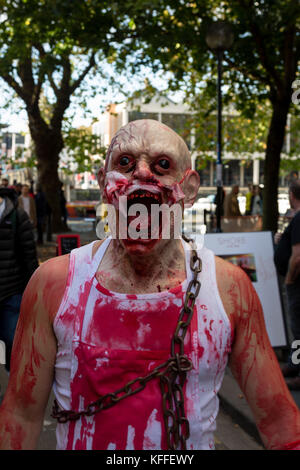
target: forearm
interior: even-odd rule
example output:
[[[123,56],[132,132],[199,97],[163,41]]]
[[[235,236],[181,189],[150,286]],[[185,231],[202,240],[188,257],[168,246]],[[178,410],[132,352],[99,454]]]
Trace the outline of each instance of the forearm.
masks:
[[[300,450],[300,440],[292,442],[291,443],[285,444],[282,450]]]
[[[36,449],[39,437],[42,427],[42,419],[38,420],[29,420],[20,415],[15,412],[8,411],[1,407],[0,410],[0,450],[32,450]]]
[[[294,283],[294,282],[300,275],[300,258],[292,256],[290,259],[289,264],[288,271],[285,279],[285,283],[288,284]]]
[[[273,350],[265,346],[264,357],[268,357],[268,369],[258,367],[265,358],[256,356],[253,361],[244,369],[242,374],[236,372],[236,370],[231,370],[237,379],[240,387],[250,407],[263,443],[266,449],[271,450],[287,450],[300,445],[300,412],[291,395],[287,387],[279,367],[278,362]],[[248,348],[249,356],[251,356],[251,349]]]
[[[284,443],[285,444],[280,444],[270,447],[267,446],[265,447],[269,450],[300,450],[300,438],[297,440],[296,440]]]
[[[263,441],[266,449],[269,450],[300,450],[300,435],[296,433],[293,436],[289,435],[288,436],[289,432],[286,433],[283,431],[281,436],[277,436],[277,439],[272,439],[270,435],[270,440],[266,440],[265,435]]]
[[[243,380],[232,370],[234,376],[238,379],[239,385],[249,405],[256,423],[256,425],[265,448],[269,450],[290,450],[300,447],[300,412],[288,390],[282,376],[278,376],[278,381],[272,379],[272,375],[275,376],[277,369],[270,364],[270,371],[262,373],[268,380],[270,384],[263,387],[259,386],[259,382],[253,373],[246,374]],[[248,381],[245,387],[244,380]],[[277,393],[273,394],[275,389]]]

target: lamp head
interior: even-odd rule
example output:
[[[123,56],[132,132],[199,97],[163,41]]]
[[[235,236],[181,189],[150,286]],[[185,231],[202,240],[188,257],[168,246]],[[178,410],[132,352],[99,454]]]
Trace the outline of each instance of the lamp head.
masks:
[[[224,51],[230,48],[233,43],[234,38],[231,26],[228,22],[224,21],[218,21],[210,24],[207,30],[206,37],[206,42],[208,46],[212,51],[217,52]]]

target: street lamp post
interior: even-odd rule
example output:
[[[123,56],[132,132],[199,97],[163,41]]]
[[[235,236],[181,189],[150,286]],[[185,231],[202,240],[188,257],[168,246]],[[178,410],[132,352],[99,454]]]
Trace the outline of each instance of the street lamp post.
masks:
[[[209,48],[216,54],[217,58],[218,79],[217,80],[217,138],[217,152],[216,175],[217,188],[216,207],[216,214],[217,224],[216,231],[221,233],[221,216],[223,200],[222,160],[222,64],[224,51],[231,47],[233,40],[233,33],[229,24],[224,21],[218,21],[211,24],[207,30],[206,37],[206,42]]]

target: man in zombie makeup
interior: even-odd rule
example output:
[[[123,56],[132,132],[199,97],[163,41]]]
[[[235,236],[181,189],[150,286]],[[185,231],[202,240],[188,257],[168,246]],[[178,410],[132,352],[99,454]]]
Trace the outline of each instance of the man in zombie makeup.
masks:
[[[105,168],[99,172],[99,182],[104,202],[115,207],[115,223],[117,235],[74,250],[71,254],[55,258],[43,263],[33,276],[25,292],[14,347],[10,380],[0,413],[0,441],[2,448],[25,449],[35,447],[42,425],[44,413],[53,381],[56,401],[52,415],[57,418],[57,449],[214,449],[214,432],[218,406],[218,394],[228,359],[232,371],[249,403],[265,446],[270,449],[300,449],[300,414],[286,386],[266,332],[261,306],[252,284],[242,270],[217,257],[204,247],[194,249],[185,239],[174,236],[177,215],[169,218],[172,227],[169,238],[162,236],[166,217],[159,217],[150,239],[153,222],[152,206],[165,204],[168,208],[175,204],[182,208],[193,203],[199,189],[199,176],[191,167],[190,155],[184,141],[169,128],[157,121],[142,120],[129,123],[118,131],[109,148]],[[134,203],[149,210],[138,221],[133,209]],[[120,236],[121,221],[126,215],[128,230]],[[135,231],[140,231],[143,238],[137,238]],[[128,207],[121,207],[124,197]],[[130,234],[129,225],[137,229]]]

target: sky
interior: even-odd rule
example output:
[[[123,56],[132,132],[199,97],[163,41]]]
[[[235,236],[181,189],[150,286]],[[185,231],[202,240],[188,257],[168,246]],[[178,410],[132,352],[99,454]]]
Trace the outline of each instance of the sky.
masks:
[[[8,124],[9,127],[4,131],[15,132],[28,132],[28,123],[27,114],[25,110],[19,109],[17,104],[12,105],[9,109],[1,109],[4,101],[0,99],[0,121],[3,124]],[[111,92],[104,95],[100,95],[96,98],[89,100],[88,106],[91,110],[92,115],[98,116],[98,114],[100,118],[101,112],[101,106],[108,104],[114,99],[118,100],[122,100],[122,95]],[[88,126],[91,122],[91,117],[88,118],[84,117],[84,112],[80,108],[76,107],[76,113],[73,122],[74,127],[78,127],[82,125]]]
[[[70,116],[72,112],[75,116],[72,121],[73,127],[86,126],[90,126],[93,117],[100,117],[102,112],[109,103],[124,101],[124,95],[113,88],[108,86],[107,90],[104,95],[100,90],[98,96],[87,100],[88,104],[87,109],[91,110],[89,117],[84,117],[84,110],[77,106],[72,105],[66,114]],[[9,109],[2,109],[8,94],[3,82],[0,82],[0,123],[9,125],[4,131],[15,132],[28,132],[28,123],[26,111],[20,108],[21,100],[16,100],[10,103]],[[131,78],[125,77],[121,78],[125,94],[128,91],[132,92],[136,90],[144,88],[144,79],[147,77],[158,90],[163,90],[167,88],[166,74],[158,74],[154,75],[150,70],[144,69],[141,74]],[[168,97],[177,102],[181,101],[182,97],[181,93],[173,94]],[[94,78],[90,78],[86,83],[95,85]],[[108,72],[108,76],[113,73],[111,68]]]

